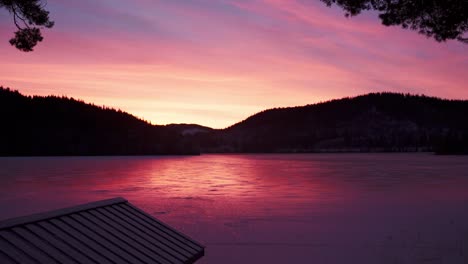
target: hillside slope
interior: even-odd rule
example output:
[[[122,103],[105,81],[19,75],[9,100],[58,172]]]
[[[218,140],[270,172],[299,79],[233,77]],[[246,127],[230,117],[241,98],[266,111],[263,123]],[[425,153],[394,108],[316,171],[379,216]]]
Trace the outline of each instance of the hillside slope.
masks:
[[[0,156],[13,155],[143,155],[170,154],[192,154],[216,152],[252,153],[257,152],[268,153],[287,152],[330,152],[431,151],[454,154],[468,153],[468,101],[446,100],[431,97],[386,93],[377,93],[298,107],[279,108],[262,111],[226,129],[218,130],[193,124],[174,124],[163,126],[153,125],[122,111],[88,104],[71,98],[50,96],[46,97],[35,96],[31,97],[0,87]]]
[[[213,134],[211,138],[216,138],[215,142],[202,144],[204,152],[350,152],[387,151],[436,151],[442,153],[459,153],[468,151],[468,101],[445,100],[431,97],[388,93],[376,93],[350,98],[346,98],[307,106],[271,109],[256,114],[239,123]]]
[[[198,153],[198,148],[195,148],[180,135],[165,127],[152,125],[129,114],[118,110],[100,107],[70,98],[50,96],[46,97],[35,96],[31,97],[22,95],[18,92],[0,87],[0,155],[88,155],[138,155],[161,154],[189,154]]]

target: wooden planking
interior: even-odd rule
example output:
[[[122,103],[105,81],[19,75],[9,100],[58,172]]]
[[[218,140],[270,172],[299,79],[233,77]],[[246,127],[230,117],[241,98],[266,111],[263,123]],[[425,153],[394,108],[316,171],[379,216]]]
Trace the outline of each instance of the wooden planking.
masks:
[[[96,235],[96,240],[103,245],[131,263],[147,263],[152,261],[140,252],[129,243],[127,238],[120,236],[114,232],[103,229],[96,225],[90,221],[79,215],[72,215],[71,218],[72,218],[86,227]]]
[[[37,225],[29,224],[24,227],[36,234],[46,241],[47,241],[58,249],[66,254],[75,261],[82,264],[91,263],[97,263],[71,246],[65,241],[62,239],[67,239],[56,235],[50,230],[45,229]]]
[[[122,198],[114,198],[69,208],[19,218],[11,219],[0,222],[0,263],[73,263],[77,264],[86,263],[137,263],[158,263],[163,264],[182,263],[193,263],[204,255],[204,247],[191,239],[135,207]]]
[[[43,222],[39,223],[40,226],[49,231],[59,238],[63,241],[64,245],[68,245],[88,259],[95,263],[102,263],[107,264],[112,263],[103,256],[97,253],[91,248],[86,244],[68,233],[64,230],[57,226],[48,222]],[[73,252],[67,252],[71,254]],[[89,263],[88,261],[84,263]]]
[[[190,247],[198,251],[203,250],[203,246],[199,243],[177,231],[143,211],[136,207],[128,203],[120,204],[120,207],[125,208],[130,212],[135,214],[135,215],[143,220],[147,221],[157,228],[164,230],[165,233],[169,234],[181,242]]]
[[[100,245],[91,239],[90,239],[84,234],[75,228],[72,227],[57,219],[50,220],[51,223],[69,236],[78,241],[77,249],[81,251],[86,251],[92,258],[98,260],[97,263],[110,263],[115,262],[117,263],[121,260],[115,256],[105,248]]]
[[[186,247],[193,249],[197,252],[203,251],[204,248],[198,243],[184,235],[161,222],[144,212],[133,206],[129,204],[122,204],[118,206],[111,206],[114,208],[120,207],[124,209],[129,213],[143,222],[148,224],[156,233],[159,230],[165,233],[175,239],[180,244]]]
[[[10,243],[6,240],[0,237],[0,251],[1,251],[6,255],[7,255],[11,258],[21,263],[29,264],[33,264],[38,263],[38,261],[34,259],[25,252],[20,249],[19,249]]]
[[[13,245],[18,248],[20,248],[24,250],[30,256],[34,259],[42,263],[59,263],[46,254],[43,254],[40,249],[38,249],[33,245],[29,242],[25,240],[21,237],[13,232],[14,231],[6,230],[8,231],[4,231],[0,232],[0,236],[11,243]]]
[[[114,204],[125,203],[129,202],[126,199],[120,197],[116,198],[110,199],[89,203],[73,207],[65,208],[48,212],[36,214],[31,215],[27,216],[4,220],[0,222],[0,230],[9,228],[20,225],[42,221],[82,211],[90,210],[96,208],[113,205]]]
[[[1,251],[1,248],[0,249],[0,263],[9,264],[16,264],[15,260],[9,256],[5,253]],[[0,246],[1,247],[1,244]]]
[[[159,223],[152,221],[152,219],[147,218],[136,211],[132,210],[132,208],[123,206],[113,206],[109,208],[114,208],[129,218],[134,220],[142,227],[144,227],[151,231],[151,232],[172,242],[183,250],[189,251],[192,254],[194,254],[202,249],[201,247],[197,249],[197,248],[187,241],[184,237],[178,236],[178,234],[171,232],[171,230],[165,228],[159,225]]]
[[[119,224],[124,227],[128,232],[132,232],[136,234],[147,241],[147,243],[156,247],[161,248],[162,252],[169,255],[171,259],[177,259],[179,262],[187,259],[186,253],[182,251],[176,244],[171,244],[171,242],[166,239],[156,235],[156,236],[150,231],[147,230],[143,227],[135,224],[134,219],[129,218],[112,208],[102,208],[101,211],[97,210],[96,211],[97,214],[101,213],[104,215],[108,215],[108,217],[113,217],[119,219]]]
[[[126,222],[134,226],[141,231],[151,236],[157,240],[162,241],[170,247],[177,251],[181,254],[185,256],[191,256],[198,253],[196,250],[183,243],[161,229],[155,228],[149,223],[128,211],[118,206],[109,207],[100,209],[101,210],[108,210],[117,217],[122,219]]]
[[[160,247],[157,246],[152,248],[157,248],[158,250],[151,251],[151,247],[149,247],[149,241],[145,240],[144,236],[128,230],[125,225],[119,223],[104,215],[98,213],[97,210],[94,210],[83,214],[84,216],[89,218],[90,220],[94,219],[95,223],[107,229],[112,230],[117,234],[125,238],[126,241],[131,245],[137,246],[137,250],[141,252],[159,263],[177,263],[177,259],[172,256],[166,252]]]
[[[120,206],[126,208],[131,212],[132,210],[136,213],[134,214],[146,217],[147,222],[153,224],[156,228],[158,225],[163,228],[165,233],[171,234],[187,246],[188,246],[198,251],[185,263],[193,263],[199,259],[204,256],[204,248],[201,244],[179,232],[167,225],[160,221],[143,211],[129,203],[122,203],[117,206],[113,205],[117,207]]]
[[[69,227],[75,236],[80,240],[94,249],[102,255],[110,260],[115,263],[128,263],[131,261],[136,261],[136,263],[142,263],[135,259],[128,256],[122,252],[108,241],[105,241],[99,238],[98,234],[79,223],[67,217],[56,220],[51,220],[57,222],[57,224],[62,224],[65,228]]]
[[[23,227],[16,227],[12,229],[15,233],[19,234],[23,239],[29,242],[35,246],[37,248],[43,251],[44,253],[60,263],[77,263],[77,262],[68,256],[64,254],[59,250],[46,241],[42,239],[33,233],[29,231]]]
[[[96,211],[95,209],[96,213],[103,213],[120,219],[119,224],[132,232],[145,239],[149,243],[163,250],[162,252],[169,254],[171,259],[177,258],[180,261],[184,261],[188,259],[192,254],[188,254],[182,250],[178,248],[177,244],[172,244],[165,240],[160,238],[158,240],[158,235],[154,235],[151,231],[144,228],[134,222],[134,219],[129,218],[126,216],[121,214],[117,211],[112,208],[103,208]]]

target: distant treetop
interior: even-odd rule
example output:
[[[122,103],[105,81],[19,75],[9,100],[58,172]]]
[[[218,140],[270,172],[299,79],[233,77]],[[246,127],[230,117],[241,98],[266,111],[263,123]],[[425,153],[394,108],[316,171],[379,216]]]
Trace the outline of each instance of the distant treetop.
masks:
[[[359,14],[364,10],[374,10],[378,11],[382,24],[387,26],[398,25],[405,29],[411,29],[417,31],[421,34],[431,37],[440,42],[448,40],[457,40],[462,42],[468,44],[468,36],[465,36],[468,30],[468,0],[319,0],[330,6],[336,4],[345,10],[345,17],[354,16]]]
[[[14,33],[14,37],[9,42],[18,49],[25,52],[33,51],[33,49],[37,44],[39,42],[43,40],[41,32],[42,27],[51,28],[55,23],[49,19],[49,12],[44,9],[45,5],[41,0],[0,0],[0,8],[4,8],[8,10],[10,14],[12,14],[14,23],[18,30]]]

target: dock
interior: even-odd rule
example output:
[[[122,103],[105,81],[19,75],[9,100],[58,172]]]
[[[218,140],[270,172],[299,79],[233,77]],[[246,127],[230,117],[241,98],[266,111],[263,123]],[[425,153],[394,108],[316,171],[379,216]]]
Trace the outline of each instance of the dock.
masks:
[[[0,263],[110,263],[136,263],[189,264],[194,263],[204,255],[204,246],[178,231],[136,207],[123,198],[118,198],[99,201],[63,209],[22,217],[5,220],[0,222]]]

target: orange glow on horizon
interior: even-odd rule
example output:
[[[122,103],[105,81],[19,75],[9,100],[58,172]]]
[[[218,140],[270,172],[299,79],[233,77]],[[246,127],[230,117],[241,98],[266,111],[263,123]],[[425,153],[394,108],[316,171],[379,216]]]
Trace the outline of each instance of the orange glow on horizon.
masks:
[[[255,113],[272,107],[289,106],[299,103],[304,105],[326,99],[321,97],[310,98],[305,91],[298,90],[293,97],[289,95],[287,90],[282,90],[271,85],[268,81],[247,76],[213,75],[202,72],[173,68],[169,66],[125,65],[73,65],[72,71],[69,65],[59,65],[23,64],[21,65],[4,65],[3,71],[7,77],[2,80],[4,84],[27,95],[50,95],[67,96],[87,102],[112,107],[123,110],[154,124],[185,123],[196,123],[216,128],[224,128],[240,121]],[[21,67],[25,71],[30,73],[26,82],[23,74],[17,74],[16,69]],[[243,98],[245,90],[250,90],[247,98]],[[194,85],[204,88],[194,92]],[[27,84],[36,88],[30,89],[23,85]],[[306,70],[312,69],[312,65],[303,69]],[[281,96],[269,96],[270,94],[277,94]],[[59,94],[55,87],[60,87]]]
[[[196,3],[180,1],[151,1],[139,0],[136,8],[133,2],[120,1],[114,5],[88,0],[70,3],[57,0],[49,0],[48,6],[57,26],[44,32],[45,40],[31,53],[21,53],[9,45],[7,39],[15,30],[10,20],[1,23],[9,26],[0,28],[0,85],[17,90],[26,95],[64,95],[96,104],[117,108],[156,124],[181,123],[195,123],[216,128],[224,128],[240,121],[255,113],[269,108],[304,105],[332,99],[369,93],[386,91],[423,94],[453,99],[468,99],[468,57],[465,45],[456,42],[438,43],[412,32],[380,25],[376,18],[368,14],[349,19],[344,18],[341,10],[327,7],[321,3],[306,3],[296,0],[272,0],[250,1],[228,0],[217,3]]]

